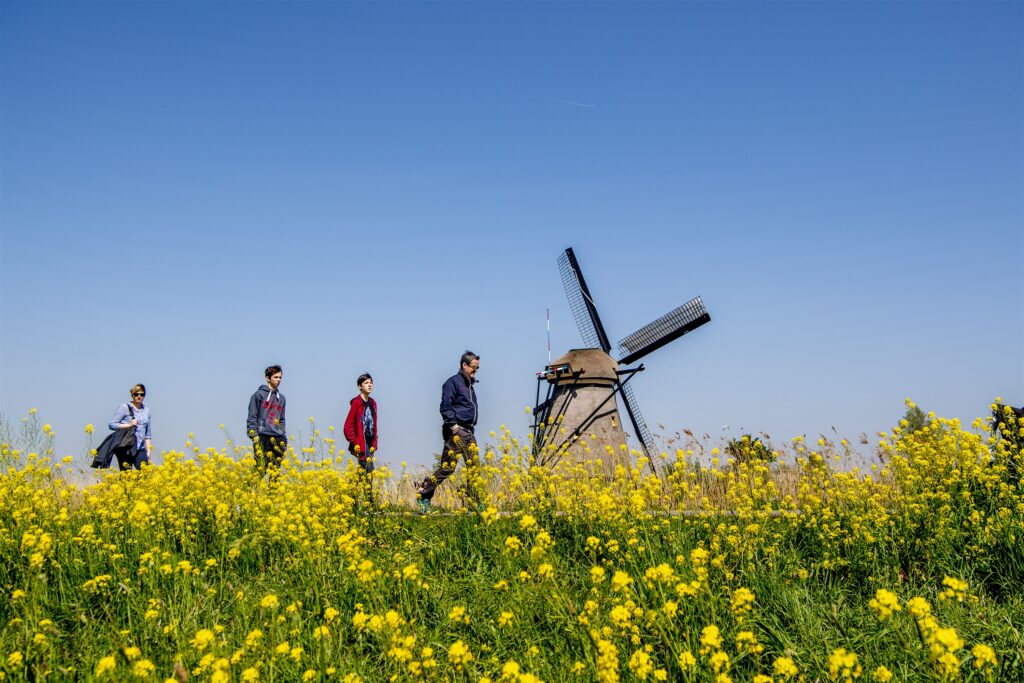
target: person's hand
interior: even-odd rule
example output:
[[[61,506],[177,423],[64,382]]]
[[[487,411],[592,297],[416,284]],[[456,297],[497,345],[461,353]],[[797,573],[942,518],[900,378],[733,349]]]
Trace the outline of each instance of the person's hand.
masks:
[[[131,427],[134,427],[138,425],[138,420],[133,418],[130,423],[129,423]]]

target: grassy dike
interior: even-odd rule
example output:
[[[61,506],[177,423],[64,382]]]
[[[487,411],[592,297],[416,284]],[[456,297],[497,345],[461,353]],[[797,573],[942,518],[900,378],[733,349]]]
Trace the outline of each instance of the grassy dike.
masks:
[[[613,480],[592,475],[588,465],[533,468],[519,441],[504,433],[483,455],[480,488],[488,492],[483,510],[465,512],[454,495],[461,473],[446,489],[448,514],[412,515],[405,482],[382,469],[380,510],[368,506],[354,471],[344,460],[290,461],[277,482],[253,480],[251,457],[237,447],[187,453],[166,452],[161,466],[106,477],[89,487],[76,484],[42,447],[31,453],[4,444],[0,480],[0,666],[5,680],[376,681],[754,681],[1024,681],[1024,489],[1012,472],[1022,456],[980,419],[969,429],[938,417],[913,434],[898,427],[879,444],[879,461],[865,471],[841,466],[843,447],[795,441],[779,463],[723,456],[715,465],[697,465],[685,451],[663,455],[658,477],[637,457],[626,459]]]

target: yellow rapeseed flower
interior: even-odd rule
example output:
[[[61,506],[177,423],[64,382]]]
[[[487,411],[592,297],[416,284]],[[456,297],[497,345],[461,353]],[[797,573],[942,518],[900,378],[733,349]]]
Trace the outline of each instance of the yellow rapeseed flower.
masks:
[[[858,661],[858,657],[855,653],[847,651],[845,648],[840,648],[833,651],[828,658],[827,663],[827,670],[830,681],[843,681],[843,683],[852,683],[853,680],[860,677],[862,673],[862,669]]]
[[[912,617],[919,620],[931,614],[931,607],[927,600],[916,596],[909,599],[906,603],[907,608]]]
[[[951,599],[959,602],[963,602],[967,596],[969,587],[968,583],[957,578],[946,576],[941,583],[947,588],[941,592],[937,596],[939,600],[946,600]]]
[[[620,591],[628,587],[633,583],[633,579],[626,572],[620,571],[615,571],[611,584],[613,590]]]
[[[597,658],[595,664],[599,683],[616,683],[620,680],[619,675],[619,670],[618,649],[613,643],[606,639],[598,638],[595,644],[597,649]]]
[[[753,603],[755,599],[754,593],[747,588],[743,587],[733,590],[731,601],[731,610],[737,617],[741,618],[750,612]]]
[[[116,660],[114,656],[105,656],[98,661],[95,667],[94,676],[99,677],[109,672],[113,671],[116,667]]]
[[[654,668],[650,655],[646,651],[641,649],[634,652],[628,661],[628,667],[639,680],[646,680],[649,675],[653,672]]]
[[[458,640],[450,646],[447,655],[448,661],[455,667],[457,671],[462,671],[465,666],[473,661],[474,657],[466,644],[462,640]]]
[[[723,651],[720,650],[713,653],[710,657],[708,661],[709,664],[715,673],[720,673],[729,669],[730,659],[728,655]]]
[[[989,646],[982,644],[977,644],[971,648],[971,653],[973,658],[972,665],[975,669],[993,669],[997,664],[996,652]]]
[[[878,589],[874,598],[870,600],[869,605],[876,613],[879,619],[883,621],[889,617],[894,612],[902,610],[898,596],[891,592],[885,589]]]
[[[507,680],[518,681],[521,675],[521,668],[519,664],[513,660],[509,660],[502,666],[501,680]]]
[[[191,645],[198,651],[203,651],[215,638],[214,632],[210,629],[202,629],[197,632],[191,642]]]
[[[156,669],[155,665],[149,659],[141,659],[132,666],[132,674],[138,678],[148,679],[152,677]]]
[[[799,674],[799,670],[792,659],[788,657],[778,657],[773,664],[773,672],[775,675],[787,680],[795,677]]]
[[[736,634],[736,645],[738,652],[755,655],[760,654],[765,649],[757,640],[755,634],[751,631],[741,631]]]
[[[702,629],[701,639],[700,640],[701,644],[700,653],[705,654],[722,648],[722,640],[719,628],[715,625],[708,625]]]
[[[893,678],[893,673],[888,668],[883,665],[881,665],[876,668],[872,674],[872,679],[878,683],[889,683]]]

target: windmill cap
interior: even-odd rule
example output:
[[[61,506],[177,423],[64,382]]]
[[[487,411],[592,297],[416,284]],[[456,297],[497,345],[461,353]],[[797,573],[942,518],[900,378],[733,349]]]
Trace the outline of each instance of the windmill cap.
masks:
[[[598,383],[605,384],[617,380],[618,363],[609,355],[600,349],[594,348],[573,349],[561,357],[552,361],[548,367],[554,367],[567,364],[572,368],[573,374],[580,372],[579,380],[582,383]],[[575,381],[569,376],[565,376],[562,381]]]

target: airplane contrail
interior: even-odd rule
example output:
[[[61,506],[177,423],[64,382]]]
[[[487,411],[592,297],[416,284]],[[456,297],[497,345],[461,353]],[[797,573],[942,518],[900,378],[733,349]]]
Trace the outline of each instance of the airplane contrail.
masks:
[[[592,104],[560,99],[556,98],[544,97],[543,100],[551,102],[556,103],[579,107],[586,108],[596,108],[596,105]]]

